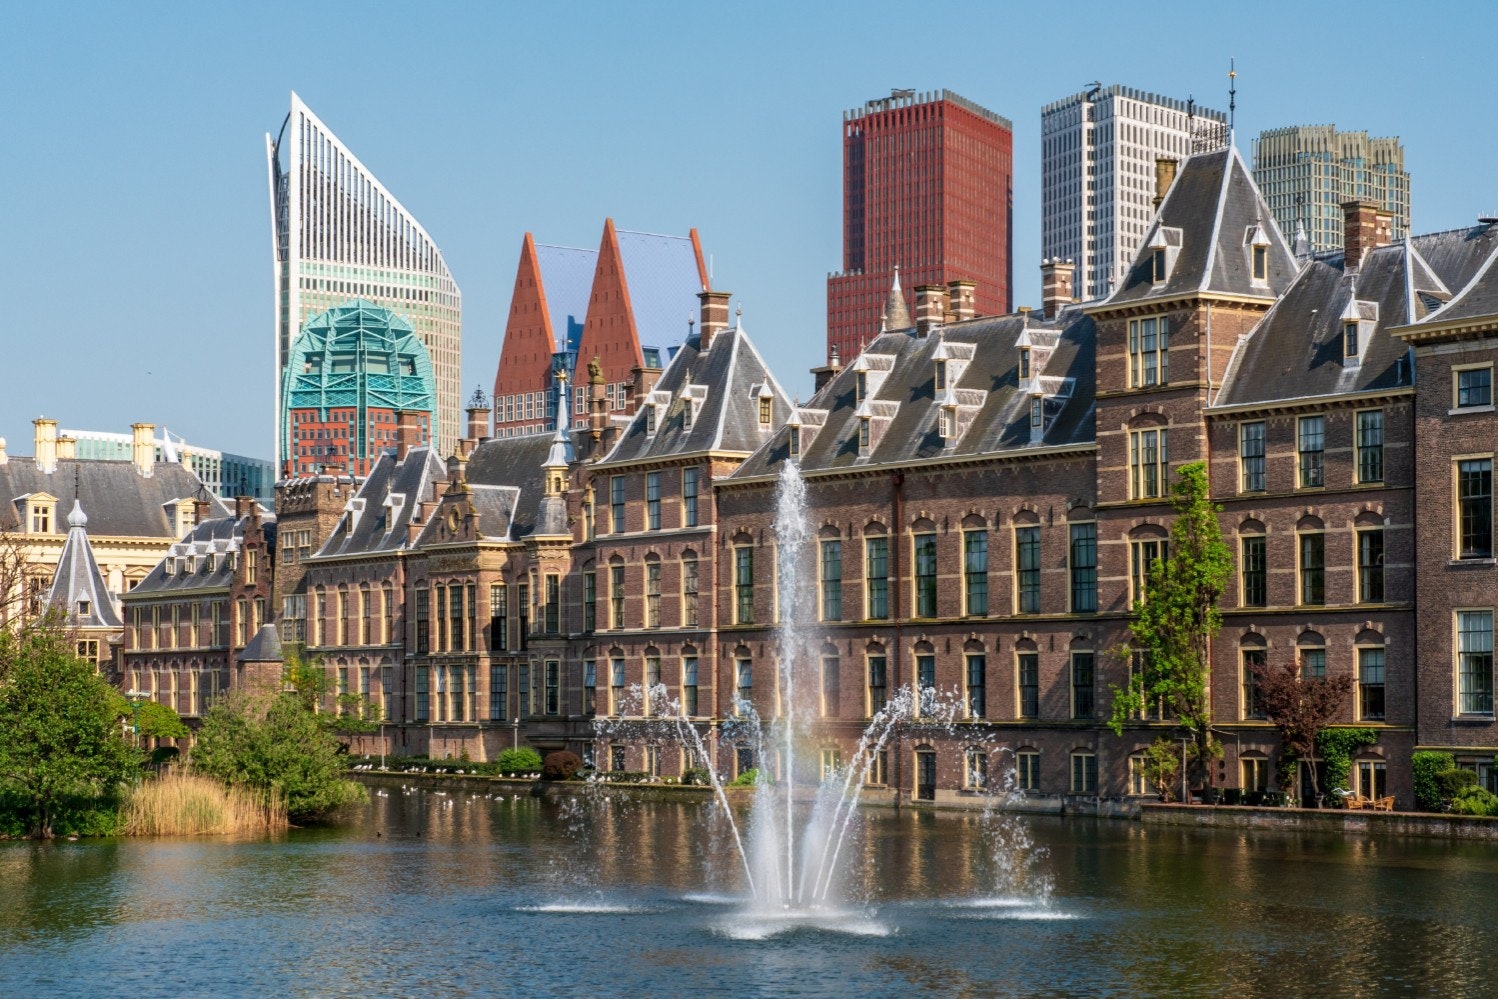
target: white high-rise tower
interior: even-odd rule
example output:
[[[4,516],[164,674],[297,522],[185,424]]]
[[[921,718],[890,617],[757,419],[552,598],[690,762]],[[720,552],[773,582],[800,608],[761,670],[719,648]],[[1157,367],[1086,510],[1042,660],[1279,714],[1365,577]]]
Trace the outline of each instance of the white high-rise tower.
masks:
[[[293,91],[290,112],[277,135],[267,134],[276,306],[276,469],[282,468],[287,442],[286,414],[281,411],[281,382],[291,344],[307,318],[359,297],[407,318],[430,354],[435,378],[437,411],[432,434],[438,448],[451,448],[460,436],[461,293],[448,270],[440,250],[421,225]],[[324,361],[333,367],[356,360],[333,357]]]

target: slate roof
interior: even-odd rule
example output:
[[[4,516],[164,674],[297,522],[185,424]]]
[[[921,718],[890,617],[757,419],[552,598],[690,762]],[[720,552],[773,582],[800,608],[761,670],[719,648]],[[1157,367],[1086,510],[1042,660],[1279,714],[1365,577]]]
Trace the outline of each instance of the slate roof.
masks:
[[[542,244],[536,244],[536,257],[541,273],[549,320],[557,351],[577,351],[583,332],[598,255],[598,250]]]
[[[123,623],[114,606],[112,597],[88,541],[86,526],[89,520],[76,499],[68,518],[70,526],[46,600],[47,606],[63,611],[67,625],[77,628],[122,628]]]
[[[231,584],[235,573],[229,556],[241,551],[247,518],[240,519],[231,515],[202,521],[186,536],[170,547],[167,553],[141,582],[124,596],[124,600],[195,592],[205,590],[226,590]],[[261,523],[274,543],[274,515],[261,513]],[[167,571],[169,560],[172,572]]]
[[[790,415],[792,402],[776,381],[741,323],[714,335],[706,352],[701,352],[701,332],[691,335],[663,370],[648,398],[632,418],[602,465],[648,460],[689,453],[724,452],[750,454],[762,446],[772,433],[759,424],[759,394],[762,387],[769,391],[772,402],[771,428],[779,428]],[[656,431],[649,433],[646,408],[653,403],[657,406]],[[686,408],[693,405],[695,413],[687,426]]]
[[[1410,237],[1412,244],[1421,257],[1426,260],[1445,285],[1455,293],[1465,288],[1498,247],[1498,225],[1480,224],[1472,227]]]
[[[236,662],[283,662],[284,658],[277,627],[273,624],[263,624],[236,658]]]
[[[422,501],[431,497],[433,482],[447,478],[445,465],[429,444],[409,449],[405,459],[398,461],[394,450],[385,451],[348,505],[329,537],[315,557],[336,555],[369,554],[398,551],[409,547],[407,527]]]
[[[804,422],[799,462],[803,472],[847,470],[890,463],[1024,451],[1031,448],[1090,443],[1094,440],[1093,378],[1095,328],[1091,317],[1071,307],[1050,323],[1031,314],[983,318],[941,326],[922,339],[912,330],[886,333],[869,342],[862,354],[822,388],[793,418]],[[789,430],[782,429],[733,473],[733,479],[777,474],[789,455]],[[950,395],[938,400],[935,384],[936,352],[966,361],[962,370],[950,378]],[[858,453],[860,410],[879,414],[887,422],[866,456]],[[861,364],[887,371],[862,405],[855,400],[857,370]],[[958,436],[950,444],[938,434],[939,411],[946,400],[959,405]],[[1045,427],[1039,439],[1032,439],[1030,419],[1032,392],[1042,393]],[[1021,342],[1032,345],[1032,378],[1021,384],[1018,365]]]
[[[1370,250],[1356,273],[1345,273],[1342,257],[1312,261],[1234,353],[1214,407],[1370,391],[1411,385],[1406,345],[1386,331],[1427,315],[1429,303],[1449,297],[1444,285],[1418,253],[1399,243]],[[1342,335],[1343,322],[1354,315],[1374,323],[1360,332],[1361,350],[1355,362],[1344,357]]]
[[[1162,297],[1172,297],[1198,293],[1216,293],[1269,298],[1287,289],[1297,270],[1296,260],[1236,148],[1194,155],[1183,163],[1155,217],[1126,276],[1102,307]],[[1268,283],[1253,283],[1248,238],[1257,225],[1269,240]],[[1174,259],[1163,286],[1152,283],[1152,243],[1169,246]]]
[[[637,333],[642,346],[664,346],[678,342],[689,315],[693,315],[699,306],[698,293],[704,290],[704,277],[699,266],[696,248],[691,238],[636,232],[619,229],[616,235]]]
[[[1453,299],[1426,318],[1429,323],[1445,323],[1498,315],[1498,251],[1491,232],[1467,241],[1465,245],[1474,256],[1483,249],[1488,250],[1471,279],[1457,289]],[[1484,227],[1491,230],[1498,226]]]
[[[189,467],[171,462],[156,462],[151,478],[138,475],[133,462],[86,459],[61,459],[51,474],[40,471],[32,457],[10,457],[0,468],[0,529],[18,529],[24,512],[23,497],[40,492],[62,499],[74,495],[88,512],[90,533],[93,538],[111,537],[177,538],[175,510],[168,511],[166,503],[203,496],[209,500],[214,512],[222,515],[231,512],[223,500],[212,494]]]
[[[478,518],[478,531],[485,538],[501,540],[519,540],[535,531],[544,487],[543,467],[550,451],[554,434],[498,438],[480,442],[470,456],[466,469],[466,478],[470,491],[470,498]],[[575,449],[581,445],[586,431],[569,431]]]

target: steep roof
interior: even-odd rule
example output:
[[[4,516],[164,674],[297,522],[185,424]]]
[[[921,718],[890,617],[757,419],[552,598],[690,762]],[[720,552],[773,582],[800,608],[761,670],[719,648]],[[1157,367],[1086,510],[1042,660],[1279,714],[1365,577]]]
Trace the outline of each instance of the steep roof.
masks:
[[[698,303],[697,295],[708,285],[695,230],[685,237],[617,230],[616,236],[625,274],[638,336],[642,345],[662,347],[677,343],[684,333],[686,320]]]
[[[0,468],[0,529],[20,527],[24,509],[23,497],[41,492],[62,498],[72,492],[88,512],[91,537],[177,538],[175,510],[168,510],[168,504],[201,497],[207,498],[214,512],[223,515],[230,511],[223,501],[209,491],[189,467],[175,463],[157,461],[150,477],[141,476],[130,461],[110,461],[87,459],[60,459],[52,473],[42,472],[31,457],[10,457]]]
[[[543,469],[553,442],[553,434],[485,440],[476,446],[467,463],[465,476],[470,492],[469,497],[478,518],[478,532],[485,538],[500,540],[519,540],[535,531],[544,487]],[[574,449],[582,444],[584,431],[570,431]]]
[[[227,590],[233,581],[235,571],[233,561],[241,550],[249,518],[239,518],[231,515],[201,521],[188,534],[170,547],[167,553],[138,585],[123,596],[127,603],[136,599],[209,590]],[[260,514],[262,526],[274,537],[274,515]]]
[[[1455,293],[1465,288],[1498,247],[1498,225],[1482,223],[1472,227],[1428,234],[1412,236],[1411,241],[1416,250],[1442,280],[1445,285]]]
[[[789,416],[792,402],[776,381],[741,324],[716,334],[703,353],[700,332],[691,336],[666,367],[603,464],[648,460],[692,453],[725,452],[748,454],[758,449]],[[759,424],[760,391],[768,391],[772,410],[769,427]],[[655,429],[651,433],[648,409],[655,406]]]
[[[331,534],[315,557],[392,552],[409,547],[407,527],[423,501],[431,496],[433,482],[447,479],[445,466],[429,444],[410,449],[403,460],[398,460],[393,449],[384,452],[347,507]]]
[[[1270,298],[1286,289],[1297,272],[1296,260],[1236,147],[1229,148],[1195,155],[1185,161],[1165,197],[1123,281],[1100,307],[1194,294],[1218,294]],[[1268,282],[1253,282],[1250,246],[1252,239],[1263,239],[1268,248]],[[1152,280],[1152,259],[1155,246],[1165,246],[1170,264],[1166,281],[1158,285]]]
[[[78,628],[121,628],[123,624],[113,605],[112,598],[88,540],[86,528],[88,518],[76,498],[67,521],[70,526],[46,600],[47,606],[62,611],[68,626]]]
[[[1493,245],[1492,236],[1472,240],[1469,245],[1473,251],[1485,247],[1488,251],[1469,281],[1458,289],[1450,301],[1427,317],[1428,322],[1435,324],[1468,320],[1498,315],[1498,248]]]
[[[556,352],[578,350],[586,318],[590,288],[597,264],[598,250],[543,244],[535,244],[536,257],[543,284],[549,322]]]
[[[254,662],[283,662],[284,658],[277,627],[273,624],[263,624],[236,658],[237,662],[243,663]]]

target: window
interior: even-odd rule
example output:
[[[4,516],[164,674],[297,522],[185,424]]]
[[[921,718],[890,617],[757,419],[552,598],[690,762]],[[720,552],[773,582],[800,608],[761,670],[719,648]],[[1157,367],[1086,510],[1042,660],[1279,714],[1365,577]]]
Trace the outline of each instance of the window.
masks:
[[[865,783],[871,786],[883,786],[887,784],[888,762],[888,750],[882,749],[871,755],[868,765],[867,777]]]
[[[867,376],[865,371],[859,370],[855,376],[855,404],[861,404],[867,394]]]
[[[697,527],[697,469],[682,469],[682,527]]]
[[[1326,674],[1326,652],[1323,638],[1313,632],[1302,637],[1298,651],[1301,662],[1301,675],[1303,679],[1317,679],[1324,678]]]
[[[753,685],[752,674],[752,659],[745,657],[738,657],[735,662],[736,700],[736,709],[739,713],[743,712],[745,706],[751,703]]]
[[[916,715],[929,714],[935,708],[935,655],[928,652],[918,652],[915,656],[917,683]]]
[[[695,557],[684,556],[682,562],[682,626],[692,628],[699,627],[698,592],[699,584],[698,561]]]
[[[1261,757],[1245,757],[1240,759],[1240,768],[1241,786],[1244,790],[1253,791],[1263,791],[1268,789],[1268,759]]]
[[[966,679],[966,698],[967,716],[972,719],[983,719],[986,715],[986,656],[982,654],[970,654],[965,655]]]
[[[753,548],[742,545],[734,548],[735,565],[734,572],[735,606],[735,623],[741,625],[754,623],[754,579]]]
[[[1097,759],[1094,753],[1084,751],[1071,753],[1071,774],[1070,791],[1074,794],[1097,794]]]
[[[1241,423],[1239,427],[1240,465],[1240,490],[1246,492],[1262,491],[1266,489],[1265,470],[1265,424],[1261,422]]]
[[[1155,570],[1155,563],[1168,560],[1168,540],[1164,538],[1145,538],[1131,541],[1131,581],[1133,602],[1138,603],[1145,599],[1150,580]]]
[[[1241,650],[1242,717],[1246,719],[1261,719],[1265,717],[1260,697],[1259,680],[1254,668],[1263,669],[1267,661],[1267,651],[1262,648],[1246,648]]]
[[[418,584],[415,591],[415,609],[414,614],[416,626],[416,654],[425,654],[429,653],[430,643],[429,598],[427,589],[424,585]]]
[[[760,398],[758,402],[758,418],[761,425],[767,426],[771,423],[772,413],[772,399],[767,395]]]
[[[1019,652],[1017,656],[1018,670],[1019,713],[1021,718],[1033,719],[1039,717],[1039,681],[1038,652]]]
[[[1160,497],[1164,495],[1167,483],[1168,453],[1168,430],[1163,428],[1130,432],[1130,469],[1131,497],[1136,499]]]
[[[1384,415],[1382,409],[1358,412],[1356,418],[1356,438],[1358,482],[1363,483],[1375,483],[1384,481]]]
[[[1458,528],[1458,558],[1489,558],[1493,556],[1492,458],[1458,460],[1457,465]]]
[[[1091,719],[1094,714],[1094,675],[1095,661],[1093,652],[1074,652],[1071,657],[1072,715],[1073,719]]]
[[[1097,611],[1097,546],[1096,523],[1070,524],[1071,610],[1075,613],[1088,613]]]
[[[1241,554],[1242,606],[1260,607],[1267,606],[1267,580],[1266,539],[1263,535],[1243,536],[1240,540]]]
[[[1492,405],[1492,365],[1485,365],[1476,367],[1454,369],[1454,381],[1455,407],[1460,408],[1483,407]]]
[[[611,695],[610,702],[611,714],[616,715],[622,714],[626,683],[625,660],[620,656],[615,656],[610,658],[610,683]]]
[[[245,581],[246,585],[255,585],[257,581],[258,569],[258,549],[253,547],[249,547],[245,549]]]
[[[873,717],[885,708],[887,701],[887,659],[883,654],[871,655],[867,659],[868,681],[868,716]]]
[[[1380,529],[1357,531],[1357,548],[1358,598],[1360,602],[1371,603],[1382,602],[1385,598],[1384,573],[1384,531]]]
[[[926,618],[936,617],[937,611],[937,564],[936,535],[927,533],[914,535],[915,582],[916,598],[915,616]]]
[[[649,405],[645,407],[646,425],[646,431],[647,435],[652,435],[656,432],[657,426],[657,407],[653,405]]]
[[[801,429],[799,426],[791,426],[788,430],[787,438],[788,446],[788,452],[791,457],[796,457],[800,455]]]
[[[1377,799],[1387,796],[1387,763],[1380,760],[1364,760],[1356,762],[1357,780],[1357,792],[1366,798]]]
[[[693,654],[687,654],[682,656],[682,698],[681,703],[683,716],[694,717],[699,714],[699,674],[698,657]]]
[[[1360,721],[1383,721],[1385,717],[1385,649],[1376,647],[1358,648],[1358,709]]]
[[[529,583],[519,583],[518,588],[519,632],[519,648],[522,652],[527,649],[531,630],[530,624],[532,619],[531,596],[531,588]]]
[[[1128,794],[1132,796],[1139,796],[1150,795],[1153,790],[1146,775],[1147,757],[1142,753],[1136,753],[1128,757]]]
[[[646,607],[646,628],[657,628],[661,626],[660,607],[661,564],[657,561],[647,562],[645,567],[646,571],[645,601]]]
[[[971,616],[982,616],[988,614],[988,531],[983,529],[964,531],[964,590],[966,613]]]
[[[1163,318],[1130,319],[1128,339],[1129,343],[1131,386],[1136,388],[1168,384],[1169,340],[1167,320]],[[1157,251],[1156,264],[1163,269],[1163,251]]]
[[[1163,283],[1167,278],[1166,250],[1162,247],[1156,247],[1151,254],[1151,277],[1152,283],[1157,284]]]
[[[560,665],[558,660],[547,660],[544,665],[545,698],[544,711],[546,715],[553,716],[560,714],[559,684],[560,674]]]
[[[842,617],[841,603],[842,591],[842,572],[841,541],[834,539],[820,541],[821,618],[825,621],[839,621]]]
[[[542,618],[546,626],[546,634],[551,635],[559,635],[562,631],[562,577],[549,574],[546,578],[546,605],[542,610]]]
[[[1267,246],[1255,244],[1252,248],[1252,272],[1254,281],[1267,281],[1267,264],[1268,250]]]
[[[837,656],[824,655],[821,659],[821,716],[826,717],[838,717],[840,700],[840,660]]]
[[[623,533],[625,529],[625,478],[621,476],[612,476],[610,485],[611,491],[611,532],[616,533]]]
[[[1324,448],[1325,418],[1321,416],[1299,417],[1298,424],[1299,483],[1301,489],[1324,486]]]
[[[625,567],[621,565],[611,565],[610,570],[610,590],[611,612],[610,627],[614,629],[624,629],[625,584]]]
[[[986,750],[979,748],[970,748],[965,751],[964,788],[978,790],[986,789],[988,782],[988,754]]]
[[[1491,715],[1493,710],[1493,613],[1489,610],[1456,612],[1459,695],[1459,713],[1464,714],[1478,714]]]
[[[947,389],[947,360],[938,358],[934,363],[934,391],[939,392]]]
[[[660,478],[660,472],[651,472],[646,475],[647,498],[647,522],[649,530],[659,530],[661,525]],[[648,411],[653,412],[655,407],[648,407]]]
[[[1040,528],[1033,526],[1015,528],[1016,588],[1017,613],[1040,613]]]
[[[1300,535],[1300,603],[1308,605],[1321,605],[1325,603],[1325,588],[1324,533],[1308,533]]]
[[[51,522],[52,506],[34,502],[31,506],[31,533],[51,533]],[[172,560],[168,559],[166,564],[171,565]],[[166,574],[171,575],[170,568]]]
[[[1039,762],[1040,754],[1032,750],[1022,750],[1016,754],[1016,782],[1018,790],[1029,791],[1037,791],[1039,787]]]
[[[889,618],[888,589],[888,539],[882,535],[865,539],[866,590],[867,594],[867,619],[882,620]]]
[[[532,670],[539,664],[531,663],[521,663],[518,667],[518,690],[519,714],[527,716],[535,715],[537,712],[536,705],[533,699],[531,678]]]
[[[598,664],[596,660],[590,659],[583,659],[583,714],[591,718],[598,713]]]
[[[597,585],[596,572],[590,571],[583,574],[583,632],[591,632],[596,629],[597,619]]]
[[[1020,381],[1028,380],[1031,376],[1031,352],[1029,347],[1021,347],[1019,350],[1018,369],[1018,377]]]
[[[858,451],[860,455],[865,455],[869,452],[871,441],[870,419],[867,417],[859,417],[858,440]]]
[[[841,757],[840,750],[833,748],[825,748],[820,751],[820,768],[821,780],[824,782],[836,780],[841,772]]]
[[[416,693],[415,720],[419,722],[425,722],[430,720],[430,680],[428,668],[418,666],[415,671]]]
[[[665,692],[659,689],[661,685],[661,661],[658,652],[651,650],[647,650],[643,663],[643,687],[644,703],[642,707],[643,713],[647,715],[654,714],[659,699]]]
[[[1032,398],[1030,414],[1030,426],[1033,432],[1043,432],[1044,424],[1044,404],[1042,396],[1037,395]]]

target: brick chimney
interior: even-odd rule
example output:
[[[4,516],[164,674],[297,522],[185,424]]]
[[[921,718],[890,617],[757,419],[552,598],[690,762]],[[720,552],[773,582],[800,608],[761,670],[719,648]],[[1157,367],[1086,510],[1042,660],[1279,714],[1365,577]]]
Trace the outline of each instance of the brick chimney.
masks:
[[[204,492],[201,491],[193,500],[194,520],[194,524],[201,524],[209,518],[212,511],[212,505]]]
[[[1392,215],[1376,203],[1365,201],[1350,201],[1342,204],[1344,216],[1344,269],[1349,270],[1358,268],[1368,252],[1377,247],[1388,245],[1392,240]]]
[[[132,462],[139,476],[148,478],[153,476],[155,460],[154,425],[149,423],[133,423],[132,428]]]
[[[1042,295],[1042,314],[1045,319],[1054,319],[1065,305],[1069,304],[1074,300],[1073,283],[1076,267],[1072,259],[1052,258],[1044,261],[1041,266]]]
[[[732,294],[726,291],[706,290],[698,294],[700,302],[700,352],[706,352],[710,349],[712,341],[717,335],[727,329],[729,324],[729,302]]]
[[[396,414],[397,423],[396,432],[396,448],[398,461],[404,460],[410,450],[422,443],[421,417],[425,414],[419,410],[399,410]]]
[[[34,431],[34,453],[36,466],[39,471],[49,474],[56,470],[57,454],[57,421],[40,417],[33,421]]]
[[[598,357],[595,356],[588,365],[589,379],[587,384],[588,400],[589,432],[591,444],[591,458],[600,458],[604,452],[603,443],[603,433],[609,421],[606,393],[606,384]]]
[[[947,283],[948,312],[955,323],[972,319],[976,317],[975,298],[975,283],[967,280],[954,280]]]
[[[467,431],[466,438],[471,442],[476,443],[489,438],[491,407],[481,391],[477,389],[466,410],[467,418]]]
[[[933,327],[941,322],[946,312],[946,288],[941,285],[923,285],[916,288],[916,328],[918,337],[926,337]]]
[[[1178,164],[1176,160],[1164,157],[1155,159],[1155,194],[1152,200],[1152,207],[1158,210],[1176,176]]]

